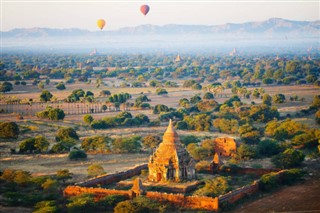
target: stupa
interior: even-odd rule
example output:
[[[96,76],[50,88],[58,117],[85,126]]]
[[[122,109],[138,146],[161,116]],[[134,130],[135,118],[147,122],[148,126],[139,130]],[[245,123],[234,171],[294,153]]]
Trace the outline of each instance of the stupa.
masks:
[[[164,132],[163,141],[159,145],[155,152],[151,155],[148,163],[149,173],[148,180],[154,182],[158,182],[173,181],[178,182],[182,180],[190,180],[195,179],[195,163],[194,159],[190,156],[185,147],[180,141],[179,137],[173,126],[171,119],[165,133]]]

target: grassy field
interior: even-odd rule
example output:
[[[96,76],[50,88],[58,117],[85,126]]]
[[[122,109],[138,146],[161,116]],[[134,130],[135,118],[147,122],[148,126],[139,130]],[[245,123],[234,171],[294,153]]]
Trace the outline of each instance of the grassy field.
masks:
[[[75,128],[81,139],[88,136],[99,135],[108,135],[112,137],[136,135],[158,134],[162,135],[165,130],[167,124],[163,123],[161,127],[146,127],[118,128],[103,130],[93,130],[83,122],[83,115],[67,115],[63,121],[54,121],[40,120],[33,116],[24,116],[24,120],[18,120],[16,114],[0,114],[0,121],[14,121],[18,123],[22,129],[26,130],[17,140],[9,141],[2,140],[0,143],[0,169],[8,168],[23,169],[31,172],[37,175],[44,174],[51,174],[60,169],[68,169],[75,174],[77,179],[82,179],[86,178],[86,167],[93,162],[102,164],[106,172],[113,172],[117,170],[124,170],[137,164],[148,162],[148,154],[125,154],[89,155],[88,160],[84,161],[69,161],[66,155],[10,155],[10,148],[17,148],[20,141],[29,137],[33,137],[37,135],[43,135],[53,143],[56,131],[59,127],[68,126]],[[113,84],[118,85],[122,82],[115,79],[108,79],[104,82],[109,86],[102,86],[97,89],[95,84],[79,83],[66,85],[67,89],[63,91],[58,91],[52,83],[58,80],[52,80],[49,86],[45,86],[59,101],[65,98],[75,89],[82,88],[86,91],[91,90],[97,98],[102,89],[110,90],[112,94],[122,92],[127,92],[133,95],[132,102],[141,93],[147,94],[151,105],[164,104],[170,107],[177,108],[179,99],[184,98],[189,98],[196,94],[203,95],[204,91],[197,91],[186,88],[168,88],[169,95],[159,96],[155,94],[155,88],[129,88],[111,87]],[[286,95],[287,99],[285,103],[276,105],[282,115],[290,114],[294,114],[300,110],[308,108],[312,101],[314,95],[320,94],[320,89],[312,86],[271,86],[264,87],[265,91],[271,95],[282,93]],[[13,91],[3,96],[7,97],[12,96],[22,99],[27,99],[32,98],[36,101],[39,100],[40,90],[36,87],[29,84],[26,86],[15,86]],[[204,132],[178,131],[179,135],[193,134],[199,136],[206,137],[227,136],[216,132]],[[296,118],[295,120],[313,127],[316,125],[312,116],[301,118]],[[130,112],[134,115],[140,113],[144,113],[152,120],[157,118],[157,115],[152,114],[152,110],[139,110]],[[106,112],[93,114],[94,119],[100,119],[107,116],[114,116],[119,112]],[[227,96],[217,97],[215,100],[222,103],[232,95],[230,89],[223,92]],[[289,97],[297,94],[300,98],[304,98],[304,101],[290,101]],[[260,104],[261,99],[250,98],[242,101],[249,103],[253,101]],[[270,166],[268,162],[257,162],[255,163]],[[105,101],[106,97],[100,97],[99,101]]]

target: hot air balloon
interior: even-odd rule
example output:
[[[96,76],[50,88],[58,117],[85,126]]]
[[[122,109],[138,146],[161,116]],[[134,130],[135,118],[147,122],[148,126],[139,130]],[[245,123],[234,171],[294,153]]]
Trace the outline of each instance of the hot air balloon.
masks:
[[[102,30],[104,28],[105,24],[105,20],[101,19],[100,18],[97,22],[97,26]]]
[[[140,7],[140,11],[146,16],[150,9],[151,8],[147,5],[143,5]]]

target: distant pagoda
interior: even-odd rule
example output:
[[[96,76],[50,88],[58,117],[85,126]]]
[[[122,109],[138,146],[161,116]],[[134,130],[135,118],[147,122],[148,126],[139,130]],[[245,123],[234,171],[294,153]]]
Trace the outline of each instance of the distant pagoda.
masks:
[[[149,181],[158,182],[162,182],[170,180],[172,181],[191,180],[195,178],[195,162],[193,158],[189,154],[181,143],[179,137],[172,124],[172,121],[170,120],[169,124],[165,133],[164,132],[163,140],[159,146],[156,150],[150,157],[148,165],[149,171]]]
[[[175,62],[179,62],[182,61],[182,60],[179,54],[178,54],[175,60]]]

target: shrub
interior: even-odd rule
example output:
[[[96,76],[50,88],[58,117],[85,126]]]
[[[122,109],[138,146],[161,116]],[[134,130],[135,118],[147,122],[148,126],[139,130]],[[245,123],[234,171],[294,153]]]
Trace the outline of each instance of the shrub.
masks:
[[[195,165],[195,168],[198,173],[199,172],[208,172],[210,167],[210,162],[206,161],[201,161],[199,162]]]
[[[4,122],[0,124],[0,137],[3,138],[18,138],[20,132],[19,129],[18,125],[14,122]]]
[[[100,164],[90,164],[92,165],[88,166],[87,170],[89,178],[90,177],[94,177],[100,175],[105,174],[105,172],[103,168]]]
[[[91,124],[94,119],[93,118],[91,115],[88,114],[83,117],[83,121],[88,124]]]
[[[56,136],[56,141],[62,141],[70,139],[78,140],[79,138],[76,132],[73,128],[69,127],[67,128],[60,128],[57,133]]]
[[[205,181],[205,186],[202,188],[201,188],[194,192],[194,195],[202,196],[206,196],[213,197],[226,193],[229,189],[229,187],[228,183],[227,178],[219,176],[221,177],[216,177],[212,179],[209,179]]]
[[[81,150],[75,150],[77,149],[70,151],[69,156],[68,154],[68,158],[71,160],[84,159],[88,158],[87,157],[87,153],[86,155],[85,151]]]
[[[272,188],[277,186],[278,184],[278,177],[276,173],[272,172],[267,174],[266,174],[261,177],[260,179],[259,188],[264,191],[267,191],[272,189]]]
[[[272,163],[279,168],[283,169],[287,168],[291,168],[297,166],[299,166],[303,161],[305,157],[305,156],[301,151],[292,149],[288,148],[290,149],[286,149],[283,153],[281,153],[275,156],[271,159]]]

